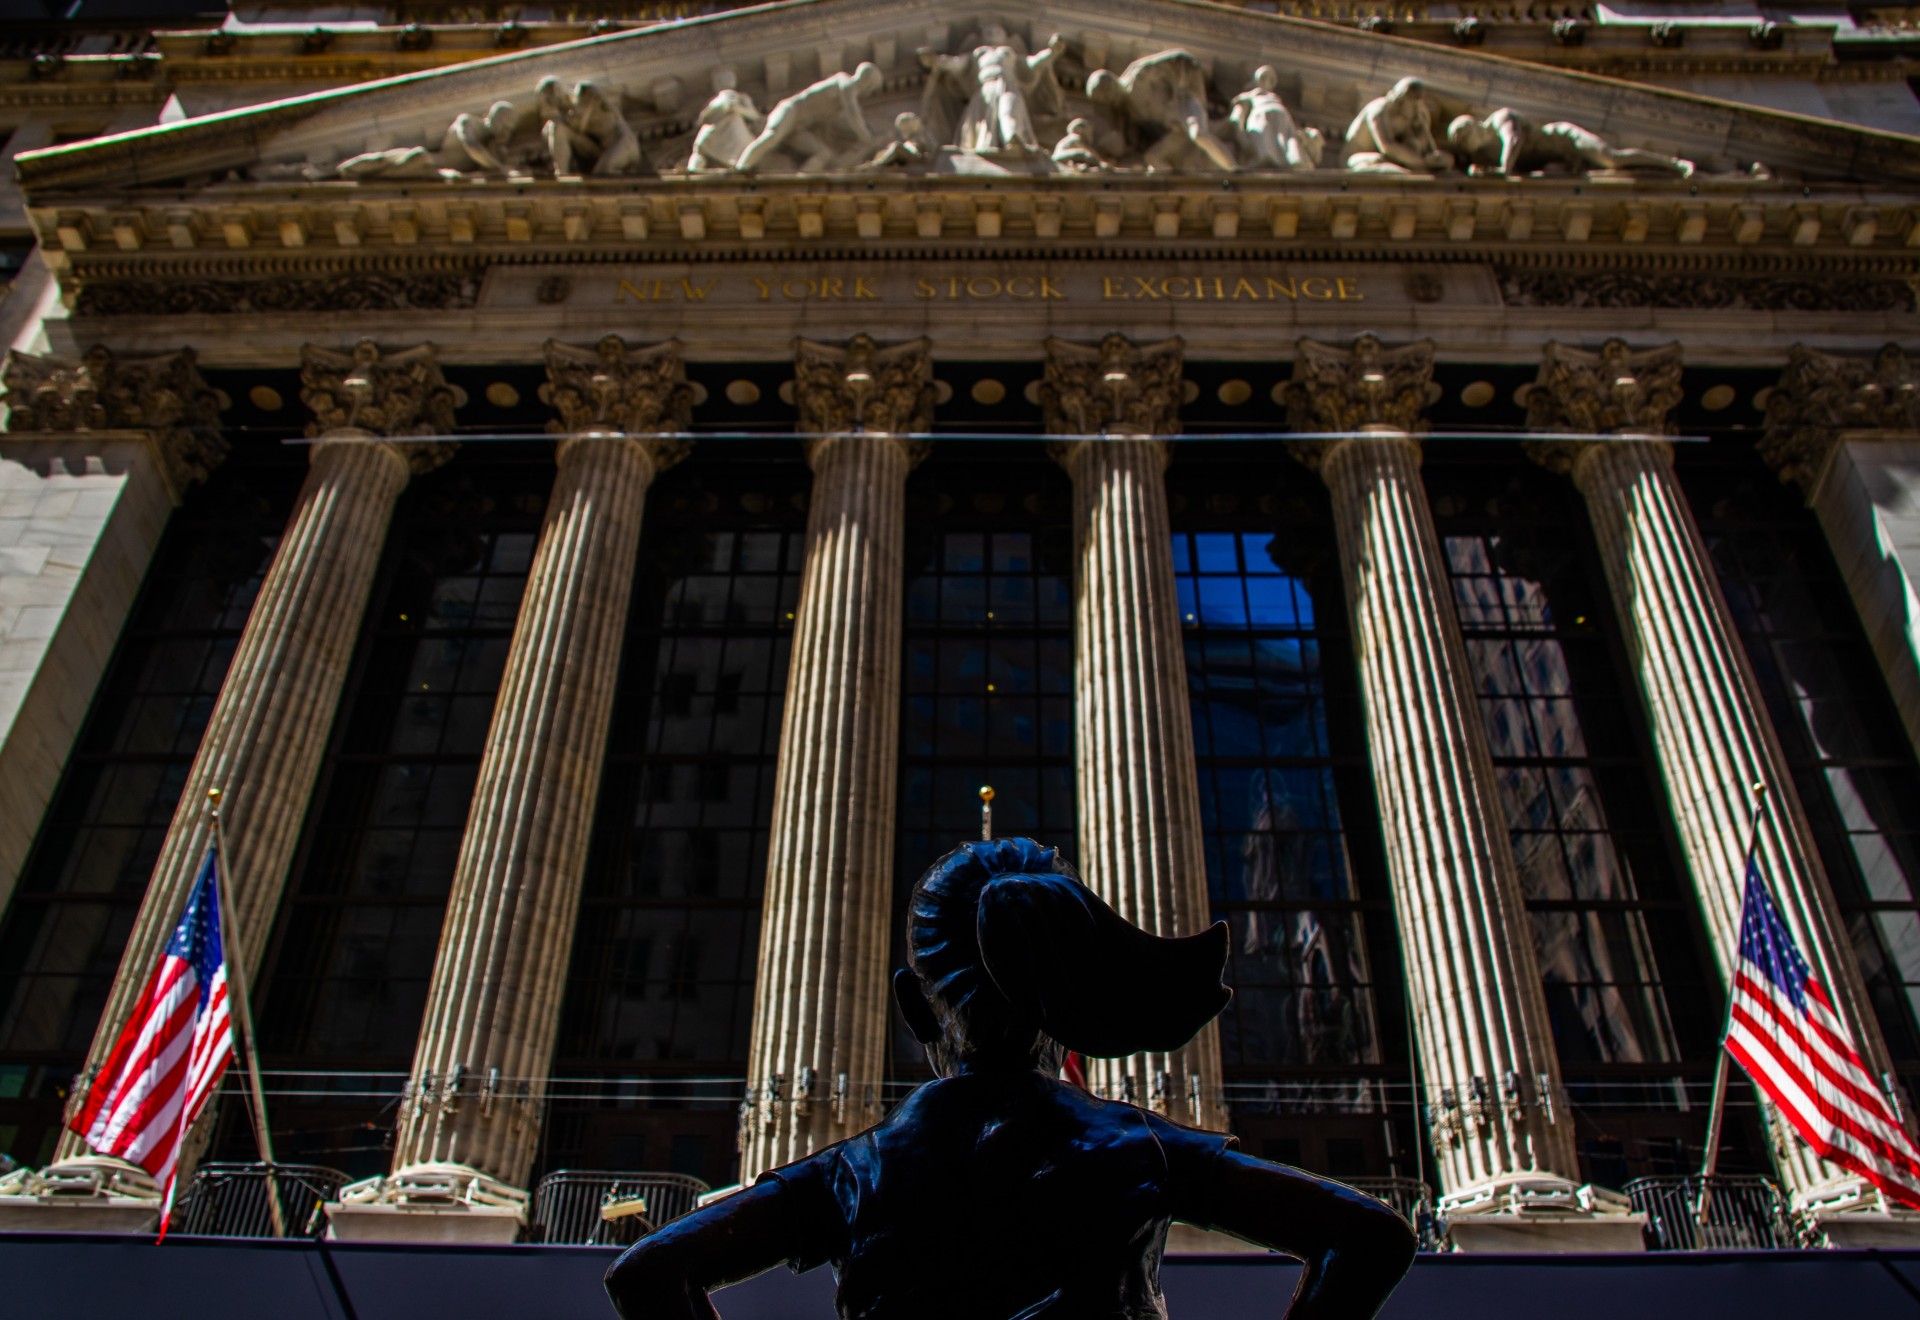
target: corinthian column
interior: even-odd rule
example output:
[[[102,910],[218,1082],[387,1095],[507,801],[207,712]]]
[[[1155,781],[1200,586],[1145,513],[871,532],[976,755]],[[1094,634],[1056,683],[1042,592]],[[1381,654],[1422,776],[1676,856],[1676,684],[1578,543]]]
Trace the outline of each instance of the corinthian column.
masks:
[[[1529,429],[1621,435],[1616,441],[1539,442],[1529,447],[1539,462],[1570,473],[1585,498],[1650,723],[1671,809],[1723,976],[1730,987],[1739,959],[1738,944],[1753,783],[1768,785],[1767,808],[1759,824],[1757,861],[1803,954],[1825,987],[1872,1074],[1883,1077],[1891,1066],[1794,784],[1710,559],[1673,470],[1667,413],[1680,396],[1681,353],[1678,345],[1637,353],[1616,339],[1594,354],[1551,343],[1529,400]],[[1775,1131],[1781,1176],[1802,1204],[1814,1207],[1838,1199],[1871,1208],[1877,1200],[1861,1180],[1817,1159],[1796,1139]]]
[[[363,1206],[447,1207],[460,1222],[441,1225],[444,1237],[510,1238],[521,1222],[537,1142],[606,746],[647,488],[656,473],[684,456],[691,395],[676,341],[638,351],[609,335],[592,352],[548,341],[545,398],[560,415],[547,429],[559,435],[558,472],[520,609],[459,856],[409,1085],[400,1115],[391,1177],[350,1189],[332,1213],[338,1236],[386,1235],[382,1212],[356,1213]]]
[[[1914,553],[1920,546],[1920,523],[1913,510],[1920,493],[1920,365],[1896,345],[1887,345],[1872,359],[1825,354],[1795,345],[1784,374],[1769,395],[1761,455],[1801,491],[1816,514],[1844,576],[1911,743],[1920,751],[1920,568]]]
[[[1430,1133],[1456,1245],[1469,1250],[1639,1249],[1639,1227],[1616,1195],[1573,1186],[1577,1171],[1572,1116],[1566,1109],[1524,897],[1506,834],[1494,771],[1442,552],[1419,474],[1421,413],[1435,397],[1430,341],[1390,351],[1367,335],[1348,348],[1301,341],[1288,395],[1292,428],[1337,437],[1297,443],[1296,452],[1329,486],[1351,618],[1376,789],[1401,935]]]
[[[309,346],[303,350],[303,397],[313,412],[310,470],[253,606],[181,795],[89,1052],[86,1077],[90,1079],[116,1041],[176,921],[209,847],[208,790],[220,789],[239,972],[250,978],[258,968],[329,732],[395,501],[411,475],[445,462],[454,446],[409,438],[448,433],[454,408],[429,345],[391,354],[364,340],[346,355]],[[58,1150],[62,1158],[83,1154],[84,1142],[68,1133]],[[183,1153],[181,1178],[190,1176],[191,1145]]]
[[[922,449],[907,436],[930,425],[933,397],[929,340],[922,339],[883,349],[862,334],[841,347],[799,341],[796,350],[796,394],[807,457],[814,472],[802,583],[786,692],[759,960],[747,1101],[741,1122],[743,1179],[861,1131],[878,1119],[889,1003],[886,990],[892,888],[906,476]]]
[[[1185,936],[1205,929],[1209,916],[1193,736],[1172,564],[1164,471],[1169,460],[1168,437],[1179,433],[1183,343],[1177,339],[1139,347],[1115,333],[1094,348],[1049,338],[1041,395],[1048,434],[1070,437],[1052,447],[1074,483],[1076,559],[1075,602],[1076,772],[1080,870],[1087,883],[1128,920],[1157,936]],[[1098,1095],[1145,1104],[1182,1122],[1215,1129],[1226,1128],[1217,1024],[1211,1024],[1179,1051],[1086,1062],[1088,1083]]]

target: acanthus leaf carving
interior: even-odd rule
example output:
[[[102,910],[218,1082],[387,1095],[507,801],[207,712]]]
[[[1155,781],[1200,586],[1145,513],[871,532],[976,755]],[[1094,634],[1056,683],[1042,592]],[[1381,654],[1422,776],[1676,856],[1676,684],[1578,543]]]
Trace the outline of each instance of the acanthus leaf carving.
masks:
[[[1682,348],[1676,343],[1637,352],[1619,338],[1607,340],[1596,353],[1555,342],[1546,344],[1539,374],[1527,397],[1529,430],[1540,432],[1564,432],[1587,436],[1619,434],[1657,436],[1671,433],[1670,413],[1681,397]]]
[[[204,481],[226,456],[229,447],[219,432],[219,395],[200,376],[192,348],[154,357],[121,359],[104,345],[96,345],[79,358],[11,352],[6,359],[3,381],[10,433],[122,430],[147,432],[154,440],[169,487],[177,496],[193,483]]]
[[[386,351],[372,340],[363,339],[345,353],[309,344],[302,347],[301,396],[315,417],[307,428],[308,436],[317,438],[333,432],[358,431],[390,439],[451,435],[454,423],[454,393],[441,374],[434,346],[426,344],[403,350]],[[450,444],[400,445],[415,473],[427,471],[450,458],[454,446]]]
[[[692,396],[678,339],[638,348],[615,335],[606,335],[590,350],[549,339],[544,347],[549,381],[540,388],[540,397],[560,415],[546,427],[550,432],[567,436],[599,431],[661,438],[651,447],[656,469],[663,469],[685,456],[689,446],[683,435],[690,428]]]
[[[1498,271],[1503,302],[1510,306],[1634,309],[1643,308],[1728,310],[1909,312],[1917,309],[1913,285],[1903,280],[1862,277],[1731,276],[1697,272],[1682,274],[1609,270],[1503,270]]]
[[[800,339],[795,341],[795,394],[801,433],[812,436],[862,434],[902,436],[929,431],[935,402],[930,339],[922,338],[883,347],[869,336],[861,333],[839,346]]]
[[[1289,427],[1297,432],[1340,435],[1371,430],[1417,434],[1425,430],[1424,410],[1439,398],[1442,390],[1432,379],[1435,348],[1429,339],[1390,350],[1374,335],[1361,335],[1348,347],[1303,339],[1297,342],[1293,374],[1285,389]],[[1324,444],[1308,444],[1298,449],[1304,459],[1312,463],[1325,453]]]
[[[1069,436],[1128,435],[1144,437],[1168,436],[1180,433],[1179,409],[1182,400],[1184,341],[1178,337],[1140,346],[1116,332],[1105,337],[1096,347],[1050,337],[1045,341],[1046,359],[1040,394],[1047,434]]]
[[[81,286],[77,311],[89,316],[220,314],[271,312],[446,310],[475,306],[480,282],[476,271],[391,274],[367,271],[308,278],[233,280],[196,279],[175,281],[157,278],[119,281],[89,281]]]
[[[1762,457],[1778,470],[1782,480],[1794,483],[1811,493],[1843,431],[1865,430],[1920,431],[1920,365],[1896,344],[1887,344],[1872,359],[1829,354],[1795,344],[1788,365],[1767,399],[1765,432],[1758,448]]]

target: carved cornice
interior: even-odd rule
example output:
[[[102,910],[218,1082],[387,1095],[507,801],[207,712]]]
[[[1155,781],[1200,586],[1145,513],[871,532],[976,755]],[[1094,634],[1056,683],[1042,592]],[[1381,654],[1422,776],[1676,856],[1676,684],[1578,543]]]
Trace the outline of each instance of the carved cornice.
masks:
[[[683,433],[690,429],[693,392],[688,382],[678,339],[639,348],[628,344],[617,335],[605,336],[590,350],[548,339],[545,350],[549,381],[540,388],[540,397],[560,415],[546,426],[549,432],[574,436],[598,432],[653,437],[649,449],[657,472],[681,460],[691,448]]]
[[[443,379],[432,344],[388,352],[371,340],[361,340],[346,354],[309,344],[302,347],[301,397],[315,416],[306,429],[311,438],[338,431],[357,431],[388,438],[449,435],[454,425],[454,392]],[[443,445],[402,447],[416,473],[445,461],[445,455],[420,453],[414,451],[451,449]]]
[[[122,359],[98,344],[79,359],[11,352],[6,360],[3,380],[9,433],[112,431],[140,431],[152,436],[169,489],[177,498],[192,484],[206,479],[229,452],[219,427],[219,395],[199,376],[193,349],[148,358]]]
[[[1871,359],[1827,354],[1795,344],[1781,379],[1768,396],[1765,433],[1758,447],[1763,458],[1778,470],[1782,480],[1793,482],[1811,496],[1843,431],[1879,430],[1920,431],[1920,366],[1897,345],[1889,344]]]
[[[795,340],[795,395],[801,432],[811,436],[858,434],[902,436],[930,430],[936,391],[932,376],[931,341],[925,337],[883,348],[863,333],[838,346],[803,340]]]
[[[1665,435],[1671,432],[1670,411],[1681,398],[1682,349],[1677,343],[1636,352],[1618,338],[1607,340],[1596,353],[1553,342],[1546,344],[1540,370],[1527,398],[1529,430],[1593,434]]]
[[[1039,393],[1047,434],[1070,436],[1125,435],[1147,437],[1179,435],[1181,428],[1179,410],[1182,398],[1184,341],[1178,337],[1139,346],[1122,334],[1108,334],[1096,347],[1050,337],[1045,341],[1046,361]]]
[[[1432,380],[1435,349],[1430,339],[1390,350],[1374,335],[1361,335],[1349,346],[1325,344],[1306,339],[1298,341],[1292,377],[1285,387],[1289,427],[1296,432],[1346,434],[1373,431],[1418,435],[1426,429],[1424,410],[1441,396],[1442,388]],[[1290,447],[1305,463],[1318,467],[1339,439],[1297,442]]]

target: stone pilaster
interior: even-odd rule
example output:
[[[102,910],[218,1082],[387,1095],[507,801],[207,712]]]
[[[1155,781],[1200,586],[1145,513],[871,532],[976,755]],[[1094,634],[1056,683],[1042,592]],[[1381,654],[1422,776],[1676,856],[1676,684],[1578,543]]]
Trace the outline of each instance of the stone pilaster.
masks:
[[[1182,341],[1137,346],[1116,333],[1095,348],[1049,339],[1042,399],[1048,433],[1068,437],[1053,448],[1074,483],[1076,556],[1075,604],[1076,773],[1080,871],[1087,883],[1129,920],[1158,936],[1190,935],[1207,927],[1209,914],[1193,736],[1173,571],[1164,471],[1170,457],[1167,437],[1178,434],[1182,379]],[[1097,1094],[1142,1104],[1186,1124],[1225,1129],[1218,1026],[1210,1024],[1180,1051],[1087,1062],[1087,1081]]]
[[[1799,947],[1825,986],[1872,1073],[1883,1076],[1890,1064],[1794,783],[1706,549],[1673,469],[1667,412],[1679,396],[1680,351],[1677,345],[1632,355],[1616,340],[1594,355],[1549,343],[1541,377],[1529,399],[1531,428],[1592,434],[1616,431],[1621,440],[1534,443],[1536,459],[1571,475],[1586,501],[1650,724],[1673,816],[1723,977],[1729,985],[1736,965],[1753,783],[1768,785],[1767,809],[1760,820],[1757,859]],[[1781,1177],[1803,1206],[1838,1199],[1869,1206],[1860,1181],[1814,1158],[1797,1139],[1775,1132]],[[1600,406],[1595,397],[1634,401]]]
[[[410,439],[450,431],[453,403],[427,346],[393,354],[364,342],[349,356],[309,347],[303,352],[303,392],[316,414],[310,471],[259,591],[169,828],[89,1054],[88,1077],[112,1047],[174,923],[208,849],[207,790],[223,789],[223,823],[233,900],[232,927],[242,948],[237,970],[250,977],[259,965],[338,701],[395,500],[412,474],[444,462],[453,446]],[[62,1158],[83,1154],[84,1143],[69,1133],[58,1151]]]
[[[1844,576],[1911,743],[1920,751],[1920,456],[1920,364],[1895,345],[1888,345],[1872,358],[1835,356],[1795,345],[1784,374],[1768,396],[1766,430],[1758,448],[1783,479],[1797,485],[1816,514]]]
[[[1368,335],[1350,348],[1301,341],[1289,395],[1291,428],[1325,437],[1300,443],[1295,452],[1319,472],[1331,492],[1391,881],[1395,895],[1431,1137],[1457,1245],[1470,1249],[1639,1249],[1639,1228],[1615,1195],[1577,1187],[1573,1119],[1565,1103],[1522,889],[1505,832],[1496,779],[1442,551],[1419,474],[1421,413],[1436,396],[1430,342],[1390,350]]]
[[[742,1115],[742,1174],[745,1179],[860,1131],[878,1119],[889,1005],[887,983],[894,848],[906,476],[922,451],[909,437],[930,425],[933,397],[929,340],[882,348],[863,334],[843,347],[801,342],[796,346],[796,400],[813,473],[803,573],[786,693],[761,938],[747,1100]]]
[[[459,856],[411,1077],[399,1117],[392,1176],[350,1188],[332,1212],[336,1236],[419,1236],[510,1240],[520,1223],[537,1143],[606,747],[647,489],[655,474],[684,455],[691,395],[676,341],[637,351],[611,335],[589,352],[549,340],[547,400],[560,415],[547,429],[561,436],[557,477],[526,586]]]

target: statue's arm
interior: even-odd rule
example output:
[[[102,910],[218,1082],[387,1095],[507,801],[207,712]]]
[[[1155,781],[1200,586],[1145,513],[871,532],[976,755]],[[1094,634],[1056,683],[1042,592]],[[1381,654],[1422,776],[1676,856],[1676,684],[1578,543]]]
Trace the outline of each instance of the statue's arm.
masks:
[[[1366,1320],[1376,1314],[1415,1259],[1416,1239],[1407,1222],[1385,1204],[1341,1184],[1216,1146],[1209,1153],[1197,1150],[1184,1155],[1169,1150],[1174,1172],[1174,1217],[1224,1231],[1302,1260],[1305,1268],[1285,1316],[1287,1320]]]
[[[604,1284],[617,1313],[625,1320],[718,1320],[708,1291],[750,1278],[782,1263],[811,1257],[815,1245],[804,1240],[807,1217],[793,1202],[804,1195],[801,1189],[769,1179],[659,1228],[623,1253],[608,1271]]]

